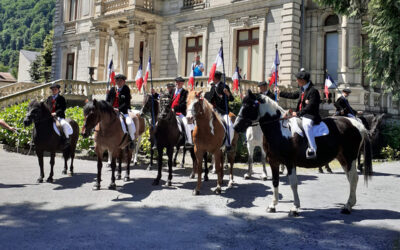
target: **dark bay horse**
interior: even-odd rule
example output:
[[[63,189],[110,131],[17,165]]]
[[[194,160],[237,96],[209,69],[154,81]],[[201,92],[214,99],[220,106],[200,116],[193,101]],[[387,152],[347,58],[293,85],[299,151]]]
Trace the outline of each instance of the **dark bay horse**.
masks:
[[[55,156],[56,152],[62,152],[64,159],[64,169],[61,174],[67,174],[67,162],[69,158],[71,158],[70,169],[70,175],[73,176],[73,163],[75,155],[75,150],[79,135],[79,125],[73,120],[66,117],[66,121],[72,126],[73,133],[70,137],[70,146],[64,150],[64,144],[61,137],[53,129],[54,118],[45,103],[34,100],[29,104],[28,111],[24,120],[24,125],[28,126],[34,122],[33,135],[33,140],[40,167],[40,176],[37,181],[39,183],[43,182],[44,175],[43,162],[43,157],[44,151],[50,152],[50,162],[51,170],[46,182],[53,182],[53,169],[55,162]]]
[[[153,160],[154,152],[153,148],[154,144],[154,132],[155,124],[157,123],[157,119],[159,111],[159,101],[149,94],[145,95],[144,94],[143,105],[139,115],[142,117],[147,117],[148,123],[149,123],[150,143],[150,161],[149,165],[147,169],[151,170],[153,166]]]
[[[342,213],[350,213],[352,208],[356,202],[356,191],[358,179],[358,174],[356,169],[355,162],[363,146],[365,157],[364,179],[366,183],[372,174],[372,166],[370,142],[365,127],[359,122],[354,119],[342,117],[328,118],[323,119],[329,129],[329,134],[325,136],[316,137],[317,149],[317,158],[312,160],[307,160],[305,156],[305,152],[308,146],[307,139],[291,131],[287,126],[283,125],[282,118],[285,112],[278,104],[268,97],[254,94],[249,90],[248,95],[244,98],[240,112],[234,126],[235,130],[239,132],[244,132],[249,126],[255,122],[259,122],[265,137],[264,146],[271,168],[274,188],[273,193],[274,195],[272,204],[267,208],[271,212],[276,212],[275,208],[278,202],[279,168],[279,164],[282,163],[286,165],[290,184],[293,192],[294,200],[294,206],[290,211],[289,215],[297,216],[300,205],[300,201],[297,191],[297,185],[296,166],[308,168],[314,168],[325,165],[335,158],[340,162],[350,184],[350,194],[347,202],[342,209]]]
[[[127,166],[126,169],[126,175],[124,178],[125,182],[130,180],[130,163],[132,156],[132,149],[129,149],[129,135],[124,133],[121,124],[118,113],[114,109],[107,101],[97,101],[96,99],[91,102],[88,102],[84,107],[84,125],[82,128],[82,134],[84,137],[88,137],[94,129],[95,151],[97,155],[97,179],[93,189],[98,190],[100,189],[101,175],[103,155],[106,150],[112,155],[111,166],[112,174],[111,179],[111,183],[108,188],[115,190],[116,188],[115,179],[116,159],[122,157],[122,154],[125,153]]]

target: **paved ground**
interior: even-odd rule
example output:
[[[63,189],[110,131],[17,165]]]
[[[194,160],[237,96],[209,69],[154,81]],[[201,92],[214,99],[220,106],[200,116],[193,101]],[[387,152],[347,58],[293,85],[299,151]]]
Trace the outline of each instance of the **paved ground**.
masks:
[[[245,249],[400,249],[400,243],[400,162],[375,164],[376,175],[366,188],[361,177],[358,187],[358,202],[352,215],[341,215],[339,208],[348,199],[348,183],[341,169],[335,168],[335,174],[318,174],[313,170],[299,170],[299,193],[302,205],[301,217],[289,218],[287,214],[292,202],[292,194],[286,177],[281,178],[280,203],[276,214],[268,214],[265,210],[271,199],[271,181],[261,182],[257,174],[253,180],[243,180],[244,168],[236,170],[236,186],[228,190],[224,187],[222,195],[214,195],[210,190],[215,184],[215,176],[211,174],[211,180],[203,186],[201,196],[193,197],[191,193],[195,186],[195,181],[188,179],[189,169],[174,169],[173,187],[151,186],[152,179],[156,176],[156,171],[146,171],[143,167],[134,169],[131,173],[134,180],[126,183],[118,181],[118,191],[110,191],[106,189],[110,181],[110,172],[105,169],[102,190],[92,191],[96,168],[96,162],[77,160],[75,165],[76,175],[72,177],[61,176],[62,158],[56,158],[55,183],[35,184],[39,171],[37,161],[34,156],[25,156],[0,150],[0,249],[188,249]],[[49,167],[47,157],[45,169],[47,177]],[[255,171],[261,172],[260,168],[256,166]]]

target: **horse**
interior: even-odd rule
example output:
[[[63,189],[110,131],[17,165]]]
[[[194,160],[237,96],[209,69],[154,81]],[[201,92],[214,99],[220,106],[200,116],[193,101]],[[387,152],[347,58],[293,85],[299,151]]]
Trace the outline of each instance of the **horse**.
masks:
[[[141,117],[146,117],[148,121],[150,129],[149,128],[150,138],[150,162],[148,167],[147,170],[151,170],[153,168],[153,164],[154,148],[153,150],[154,142],[154,132],[155,124],[157,123],[157,119],[159,111],[159,104],[158,100],[154,98],[151,94],[146,94],[148,95],[144,95],[143,101],[143,105],[139,113]]]
[[[317,159],[306,159],[305,152],[308,146],[307,139],[292,131],[286,126],[283,123],[285,112],[278,104],[268,97],[254,94],[248,89],[248,94],[244,99],[237,120],[234,125],[234,129],[238,132],[243,132],[255,122],[259,122],[265,138],[264,144],[264,148],[267,153],[272,172],[273,190],[273,200],[271,204],[268,208],[268,212],[275,212],[278,201],[279,189],[279,164],[282,163],[286,165],[289,179],[294,198],[294,206],[290,209],[289,216],[299,216],[300,201],[297,190],[297,185],[296,166],[308,168],[314,168],[325,165],[335,158],[339,161],[343,169],[350,184],[350,194],[347,202],[343,207],[341,212],[347,214],[351,213],[352,208],[356,202],[356,191],[358,179],[358,174],[356,169],[355,162],[363,146],[365,157],[364,179],[367,184],[372,175],[372,170],[371,147],[367,131],[362,124],[354,119],[342,117],[328,118],[323,119],[329,130],[329,134],[321,137],[316,137],[317,149]],[[291,119],[288,123],[298,121]]]
[[[220,194],[223,177],[223,153],[221,149],[224,143],[225,133],[224,126],[220,117],[213,109],[212,105],[202,96],[202,92],[190,91],[188,96],[187,107],[187,119],[194,119],[196,123],[193,133],[194,150],[195,152],[197,162],[197,166],[200,166],[205,152],[211,153],[214,156],[216,173],[217,173],[217,186],[214,191],[216,194]],[[198,174],[198,178],[196,187],[193,192],[193,195],[199,195],[201,187],[201,177],[202,167],[197,167]],[[233,150],[228,156],[231,163],[231,169],[229,186],[232,186],[233,182],[233,176],[232,172],[235,150]],[[235,133],[232,143],[232,149],[236,148],[237,139],[239,134]]]
[[[64,160],[64,169],[61,174],[67,174],[67,163],[69,158],[71,158],[70,169],[69,175],[72,176],[74,173],[73,161],[74,161],[76,145],[79,137],[79,127],[76,121],[68,118],[66,120],[71,126],[73,130],[73,134],[70,137],[70,145],[68,148],[64,148],[63,140],[53,129],[54,118],[51,114],[51,112],[44,102],[39,102],[34,99],[29,105],[27,114],[23,121],[25,126],[28,126],[34,122],[33,135],[33,139],[40,168],[40,176],[37,180],[38,183],[42,183],[44,178],[43,159],[44,151],[50,152],[50,164],[51,168],[49,176],[46,181],[49,182],[53,182],[53,169],[55,162],[55,156],[56,152],[62,152]]]
[[[97,157],[97,177],[96,182],[93,187],[93,190],[99,190],[100,188],[103,153],[107,150],[112,155],[111,166],[112,173],[111,182],[108,188],[112,190],[116,189],[115,179],[116,158],[121,158],[124,151],[125,151],[127,165],[126,170],[126,174],[123,181],[130,181],[130,163],[132,156],[132,151],[134,150],[129,149],[129,135],[123,132],[119,115],[109,103],[105,101],[97,101],[95,98],[93,101],[89,102],[85,105],[83,110],[84,114],[84,125],[81,132],[84,137],[88,137],[94,129],[95,150]]]
[[[248,152],[248,169],[247,173],[243,174],[245,179],[250,179],[253,173],[253,159],[254,151],[255,147],[259,147],[261,150],[261,157],[263,169],[262,178],[262,180],[267,180],[267,173],[265,165],[266,165],[266,154],[263,148],[263,136],[260,125],[258,124],[254,124],[254,126],[250,126],[246,131],[247,146]]]

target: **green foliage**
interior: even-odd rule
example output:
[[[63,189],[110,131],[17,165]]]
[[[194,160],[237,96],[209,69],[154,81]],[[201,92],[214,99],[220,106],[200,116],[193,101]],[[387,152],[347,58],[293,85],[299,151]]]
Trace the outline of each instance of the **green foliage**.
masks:
[[[0,63],[9,67],[12,73],[16,75],[18,64],[19,49],[23,49],[36,50],[42,47],[43,41],[52,28],[54,15],[55,4],[56,0],[0,0]]]
[[[236,154],[235,161],[240,162],[247,162],[248,156],[248,154],[247,147],[243,144],[245,140],[245,134],[243,133],[244,134],[240,134],[236,150]],[[236,115],[238,114],[242,104],[242,102],[240,98],[240,96],[235,96],[235,97],[234,101],[229,103],[229,107],[230,111]]]
[[[363,28],[368,37],[368,46],[358,54],[364,65],[364,70],[368,78],[372,80],[372,84],[377,85],[379,88],[382,85],[386,87],[386,91],[391,91],[397,98],[400,94],[400,13],[400,0],[372,0],[358,1],[336,0],[317,0],[318,4],[332,8],[338,14],[356,18],[367,17],[367,21],[363,23]]]
[[[143,134],[141,140],[140,148],[146,155],[148,158],[150,155],[151,146],[150,139],[150,130],[148,126],[146,130]]]
[[[382,148],[381,154],[384,158],[385,159],[392,160],[399,159],[400,157],[400,151],[396,150],[389,146],[385,146],[387,147]]]
[[[54,35],[54,30],[52,30],[46,37],[43,43],[43,48],[41,52],[40,56],[37,57],[36,60],[31,63],[31,67],[29,71],[30,76],[32,81],[37,83],[48,82],[50,81],[51,70],[52,56],[53,39]]]
[[[395,150],[400,150],[400,125],[396,124],[387,124],[384,128],[382,132],[382,134],[383,134],[388,146],[389,146]]]
[[[74,107],[68,108],[65,113],[67,118],[70,118],[74,120],[78,123],[80,129],[81,128],[82,128],[84,124],[83,108],[76,106]],[[93,151],[94,142],[92,139],[88,138],[84,138],[80,135],[77,145],[77,149],[80,150],[89,150],[89,154],[95,153]]]

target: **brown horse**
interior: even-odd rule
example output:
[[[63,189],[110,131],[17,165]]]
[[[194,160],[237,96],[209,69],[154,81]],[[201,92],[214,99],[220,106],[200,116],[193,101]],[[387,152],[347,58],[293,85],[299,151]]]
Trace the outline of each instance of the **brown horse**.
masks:
[[[127,147],[129,143],[129,135],[124,133],[122,129],[120,120],[118,115],[110,104],[105,101],[101,101],[93,100],[93,102],[88,102],[84,108],[84,125],[82,128],[82,133],[84,137],[88,137],[94,128],[95,151],[97,155],[97,179],[93,189],[98,191],[100,188],[103,154],[106,149],[112,156],[111,167],[112,171],[111,182],[108,189],[116,189],[115,179],[116,159],[117,157],[121,157],[122,152],[125,151],[127,164],[126,175],[124,179],[126,182],[130,179],[129,175],[130,171],[130,161],[132,157],[132,151]]]
[[[208,152],[214,156],[215,164],[215,169],[218,177],[217,184],[215,191],[217,194],[221,194],[221,188],[223,177],[223,153],[221,149],[224,143],[225,133],[224,126],[219,115],[214,111],[212,105],[207,100],[202,97],[202,92],[191,91],[188,96],[187,105],[188,109],[187,118],[189,119],[193,119],[197,122],[193,132],[194,149],[196,156],[197,166],[201,166],[204,153]],[[202,167],[197,167],[198,175],[197,185],[192,194],[196,195],[200,194],[201,184],[201,177]],[[231,179],[230,184],[233,179],[232,170],[234,157],[230,157],[235,154],[230,154],[229,157],[231,164]],[[235,133],[234,137],[237,143],[238,135]],[[232,148],[237,147],[232,143]],[[235,142],[234,138],[233,142]]]

